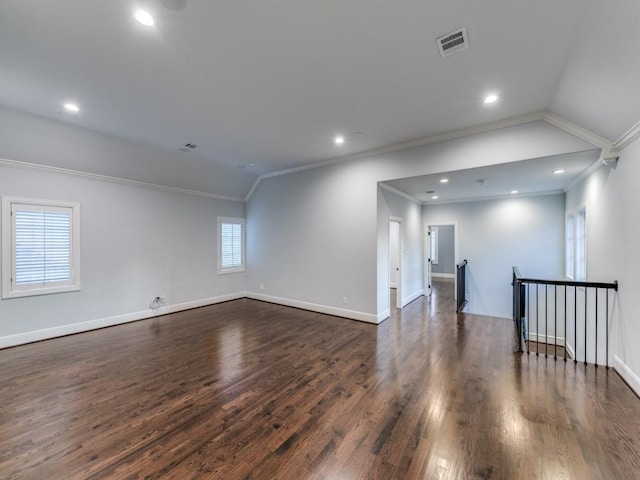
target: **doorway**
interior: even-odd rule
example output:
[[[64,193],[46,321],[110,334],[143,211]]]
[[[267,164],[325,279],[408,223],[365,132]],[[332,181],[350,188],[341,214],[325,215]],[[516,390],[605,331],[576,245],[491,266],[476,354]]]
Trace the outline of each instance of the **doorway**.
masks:
[[[398,218],[390,218],[389,223],[389,307],[402,308],[402,219]]]
[[[441,298],[446,297],[455,300],[456,294],[456,264],[458,256],[457,247],[457,226],[456,222],[434,222],[426,225],[425,230],[425,247],[426,257],[425,282],[427,293]]]

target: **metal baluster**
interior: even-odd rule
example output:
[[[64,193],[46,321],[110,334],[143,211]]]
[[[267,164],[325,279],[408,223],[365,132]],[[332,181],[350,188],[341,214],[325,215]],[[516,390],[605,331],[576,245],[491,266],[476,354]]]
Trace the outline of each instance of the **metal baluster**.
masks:
[[[530,290],[530,284],[527,284],[527,318],[528,322],[530,322],[531,316],[530,309],[531,311]],[[528,339],[526,343],[527,349],[527,354],[531,353],[530,352],[530,344],[529,333],[526,338]],[[528,326],[528,333],[530,332],[530,323]]]
[[[585,294],[585,300],[584,321],[584,348],[585,346],[584,353],[584,365],[587,365],[587,305],[588,289],[586,286],[584,290]]]
[[[537,334],[536,343],[536,356],[539,356],[539,304],[539,297],[538,293],[539,291],[538,286],[539,286],[536,282],[536,336]]]
[[[574,344],[575,348],[574,357],[574,364],[577,363],[577,288],[578,287],[574,286]]]
[[[557,285],[554,285],[554,360],[557,360],[557,337],[558,339],[557,332]]]
[[[564,289],[564,362],[568,361],[567,360],[567,287],[565,284]]]
[[[607,371],[609,369],[608,360],[608,336],[609,314],[609,289],[607,289],[606,294],[606,367]]]
[[[596,369],[598,366],[598,294],[599,290],[596,286],[595,307],[595,360],[594,364]]]
[[[548,302],[547,295],[548,287],[545,283],[544,289],[545,287],[545,298],[544,302],[545,314],[545,357],[549,356],[548,355],[548,330],[547,326],[548,316]]]

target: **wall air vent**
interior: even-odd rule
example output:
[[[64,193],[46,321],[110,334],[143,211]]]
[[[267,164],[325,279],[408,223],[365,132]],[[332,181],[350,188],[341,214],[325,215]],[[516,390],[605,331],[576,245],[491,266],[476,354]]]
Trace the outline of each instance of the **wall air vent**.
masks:
[[[468,39],[466,27],[462,27],[462,28],[447,34],[441,37],[436,40],[441,57],[444,58],[455,53],[459,52],[468,48]]]

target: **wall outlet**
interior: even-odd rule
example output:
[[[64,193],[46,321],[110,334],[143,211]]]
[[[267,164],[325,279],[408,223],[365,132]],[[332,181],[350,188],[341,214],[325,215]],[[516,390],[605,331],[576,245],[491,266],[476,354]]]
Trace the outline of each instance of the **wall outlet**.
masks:
[[[265,289],[265,288],[264,284],[260,284],[259,287],[260,290],[264,291]]]
[[[342,303],[343,305],[347,305],[348,301],[347,303],[347,297],[343,297],[342,299]]]
[[[165,297],[164,295],[160,295],[155,297],[154,297],[149,306],[152,310],[155,310],[159,308],[165,304]]]

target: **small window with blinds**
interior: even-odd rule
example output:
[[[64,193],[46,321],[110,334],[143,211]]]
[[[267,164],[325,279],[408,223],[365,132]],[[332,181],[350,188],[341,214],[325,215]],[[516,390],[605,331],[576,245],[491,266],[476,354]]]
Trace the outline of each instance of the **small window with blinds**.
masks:
[[[218,217],[218,240],[219,244],[218,251],[218,274],[241,272],[245,270],[244,219],[224,217]]]
[[[70,202],[59,202],[9,197],[2,197],[2,297],[7,298],[80,290],[79,257],[79,204]]]

